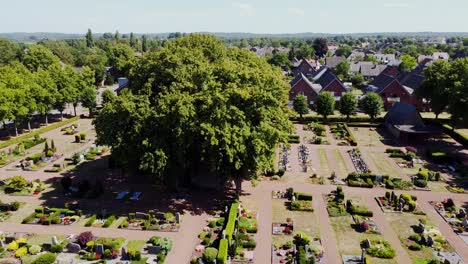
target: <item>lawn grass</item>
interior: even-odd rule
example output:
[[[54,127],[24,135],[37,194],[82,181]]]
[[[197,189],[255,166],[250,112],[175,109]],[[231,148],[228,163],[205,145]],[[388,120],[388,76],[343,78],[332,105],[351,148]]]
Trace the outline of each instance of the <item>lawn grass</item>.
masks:
[[[348,170],[346,163],[343,156],[342,155],[340,150],[336,149],[332,151],[333,152],[337,166],[337,170],[339,170],[336,172],[338,177],[344,178],[353,170]]]
[[[36,234],[28,238],[28,244],[33,245],[38,245],[42,246],[43,243],[51,243],[52,239],[52,235],[53,236],[55,235],[45,234]],[[56,235],[58,241],[65,239],[65,236],[61,235]]]
[[[329,163],[326,152],[324,149],[318,149],[318,153],[320,166],[320,170],[321,174],[319,176],[329,177],[331,173],[329,166]]]
[[[284,199],[272,199],[272,205],[273,210],[272,221],[273,223],[278,222],[286,222],[286,218],[291,218],[294,223],[294,232],[301,231],[305,233],[311,237],[316,237],[320,235],[318,220],[314,212],[289,211],[284,204],[287,201]],[[283,244],[288,241],[292,240],[293,236],[281,235],[272,235],[273,244]]]
[[[360,127],[353,127],[351,126],[350,128],[353,134],[357,141],[359,146],[386,146],[382,143],[383,137],[374,129],[376,128]]]
[[[388,154],[384,153],[378,152],[373,151],[368,153],[370,155],[368,155],[372,160],[377,169],[377,172],[374,172],[381,175],[388,175],[393,178],[402,178],[402,174],[399,172],[397,170],[392,164],[389,163],[392,161],[388,161],[386,155]]]

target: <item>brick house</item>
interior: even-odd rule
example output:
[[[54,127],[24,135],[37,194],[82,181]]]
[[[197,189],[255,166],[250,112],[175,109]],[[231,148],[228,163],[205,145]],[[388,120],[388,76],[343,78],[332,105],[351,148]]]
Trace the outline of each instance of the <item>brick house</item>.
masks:
[[[310,60],[302,59],[298,64],[298,66],[293,69],[292,72],[294,76],[298,76],[298,75],[302,74],[308,77],[313,77],[320,72],[321,68],[321,65],[319,61],[315,60]]]
[[[334,73],[330,69],[326,68],[322,68],[311,81],[308,77],[301,73],[294,78],[290,83],[291,87],[289,95],[289,103],[291,107],[294,99],[297,95],[302,94],[306,96],[310,106],[314,106],[313,105],[316,99],[320,92],[330,92],[336,98],[334,99],[338,101],[344,93],[348,92],[350,89],[344,85]]]

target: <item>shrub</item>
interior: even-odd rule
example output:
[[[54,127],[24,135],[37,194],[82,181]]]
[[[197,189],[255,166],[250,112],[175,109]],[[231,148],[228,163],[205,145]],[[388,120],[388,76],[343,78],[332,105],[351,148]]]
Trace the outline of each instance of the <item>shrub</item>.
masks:
[[[373,216],[373,212],[363,207],[357,206],[351,206],[349,210],[351,215],[352,214],[363,216],[371,217]]]
[[[278,176],[281,177],[285,174],[285,170],[283,169],[279,169],[277,173]]]
[[[28,254],[28,250],[27,247],[24,246],[22,247],[17,250],[16,249],[15,256],[15,257],[20,258]]]
[[[418,242],[421,240],[421,236],[418,234],[413,234],[409,236],[408,239],[413,241]]]
[[[217,260],[217,264],[225,264],[227,263],[228,251],[228,240],[226,239],[221,239],[220,241],[218,254],[216,260]]]
[[[56,260],[56,255],[52,253],[48,252],[46,253],[41,255],[37,257],[33,264],[53,264]]]
[[[93,225],[93,223],[96,221],[97,215],[95,214],[93,215],[89,218],[85,224],[85,227],[89,227]]]
[[[86,138],[86,134],[84,133],[80,133],[79,135],[81,140],[84,141]]]
[[[50,252],[55,253],[59,253],[63,252],[63,246],[60,244],[55,244],[57,245],[52,245],[50,249]]]
[[[228,239],[228,241],[230,241],[232,240],[232,236],[235,228],[235,224],[237,216],[237,211],[239,204],[237,203],[232,203],[230,208],[228,216],[228,221],[225,230],[226,235]]]
[[[418,179],[422,179],[427,181],[429,179],[428,174],[429,176],[429,172],[426,170],[420,170],[417,174]]]
[[[310,201],[292,201],[290,205],[290,209],[293,211],[313,211],[312,204],[312,202]]]
[[[83,246],[85,246],[88,242],[93,240],[94,236],[91,231],[86,231],[81,233],[80,233],[78,237],[77,238],[78,243]]]
[[[22,224],[25,224],[30,223],[35,219],[36,215],[36,213],[32,213],[32,214],[28,216],[22,220]]]
[[[212,228],[216,227],[217,223],[217,221],[215,220],[213,220],[209,222],[208,226],[211,228]]]
[[[12,242],[8,244],[7,249],[9,251],[14,251],[18,249],[19,247],[19,246],[18,242],[14,241],[12,241]]]
[[[367,249],[367,253],[372,256],[380,258],[388,259],[392,259],[396,256],[396,252],[387,241],[383,240],[372,240],[372,246]]]
[[[33,255],[35,255],[41,252],[41,246],[37,245],[31,245],[29,248],[29,253]]]
[[[112,215],[108,217],[103,225],[104,228],[106,228],[110,226],[116,219],[115,215]]]
[[[243,247],[246,248],[256,248],[256,242],[253,240],[247,240],[249,241],[244,241],[242,244]]]
[[[408,204],[408,208],[410,212],[413,212],[416,208],[416,202],[412,201],[409,201]]]
[[[81,138],[80,135],[75,135],[75,141],[76,143],[80,143],[81,142]]]
[[[427,187],[427,180],[421,179],[417,179],[414,181],[414,185],[418,187],[424,188]]]
[[[416,243],[412,243],[408,248],[411,250],[416,251],[420,251],[422,248],[423,247],[419,244],[415,242]]]
[[[312,201],[313,198],[312,195],[305,193],[295,192],[294,195],[296,199],[296,200],[301,201]]]
[[[272,175],[271,180],[276,181],[280,180],[281,179],[280,176],[276,175],[274,176],[273,177]]]
[[[206,248],[204,252],[202,257],[205,262],[206,260],[206,263],[214,263],[215,260],[218,254],[218,250],[215,248],[210,247]]]
[[[21,204],[20,203],[15,201],[16,202],[12,202],[10,205],[9,210],[13,211],[17,211],[19,209]]]
[[[206,246],[210,246],[211,244],[211,239],[209,237],[205,237],[202,242],[202,244]]]

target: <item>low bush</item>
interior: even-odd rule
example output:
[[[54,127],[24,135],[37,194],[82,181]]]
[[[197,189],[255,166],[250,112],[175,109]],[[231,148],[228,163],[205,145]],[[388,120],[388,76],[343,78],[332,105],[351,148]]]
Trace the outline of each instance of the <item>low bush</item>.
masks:
[[[371,217],[373,216],[373,212],[363,207],[359,206],[351,206],[348,213],[362,216]]]
[[[105,228],[109,227],[116,219],[115,215],[112,215],[108,217],[104,223],[103,226]]]
[[[56,254],[55,254],[48,252],[46,253],[41,255],[36,258],[33,262],[33,264],[51,264],[55,263],[56,259]]]
[[[233,233],[235,228],[235,224],[237,216],[237,211],[239,204],[237,203],[232,203],[229,212],[228,217],[228,221],[226,226],[225,231],[228,241],[231,241],[232,239]]]
[[[16,249],[15,256],[15,257],[20,258],[27,255],[28,253],[28,248],[25,246],[22,247],[17,250]]]
[[[55,253],[59,253],[63,252],[63,246],[60,244],[55,244],[57,245],[52,245],[50,249],[50,252]]]
[[[80,143],[81,142],[81,138],[80,135],[75,135],[75,141],[76,143]]]
[[[36,255],[41,252],[41,246],[37,245],[32,245],[28,248],[30,249],[28,250],[31,255]]]
[[[413,251],[420,251],[422,248],[423,247],[419,244],[415,242],[411,244],[411,246],[410,244],[408,248]]]
[[[418,242],[421,240],[421,236],[418,234],[413,234],[409,236],[408,239],[413,241]]]
[[[85,227],[89,227],[93,225],[93,224],[96,220],[97,219],[97,215],[95,214],[93,215],[89,218],[85,224]]]
[[[294,195],[297,201],[312,201],[313,198],[311,194],[303,193],[299,192],[295,192]]]
[[[353,187],[359,187],[368,188],[372,188],[375,186],[372,184],[370,184],[366,182],[352,180],[348,180],[348,186]]]
[[[414,181],[414,185],[418,187],[424,188],[427,187],[427,180],[421,179],[417,179]]]
[[[203,260],[207,263],[214,263],[218,254],[218,250],[215,248],[209,247],[207,248],[206,248],[202,256]]]
[[[7,247],[7,250],[10,251],[14,251],[18,249],[19,247],[19,246],[18,242],[14,241],[13,241],[9,243]]]
[[[80,136],[80,140],[82,141],[86,140],[86,134],[84,133],[80,133],[79,136]]]
[[[372,256],[379,258],[390,259],[394,258],[396,255],[396,251],[391,247],[390,243],[384,240],[372,240],[371,247],[367,248],[367,253]]]
[[[291,210],[294,211],[313,211],[312,204],[312,202],[310,201],[292,201],[290,207]]]

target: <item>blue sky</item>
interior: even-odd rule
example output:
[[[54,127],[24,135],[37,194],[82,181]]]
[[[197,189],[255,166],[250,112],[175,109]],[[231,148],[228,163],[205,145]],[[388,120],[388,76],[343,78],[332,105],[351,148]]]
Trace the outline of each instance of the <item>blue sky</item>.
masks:
[[[2,1],[0,13],[0,32],[49,32],[84,33],[89,27],[95,32],[112,32],[116,30],[123,32],[151,33],[166,32],[198,32],[202,31],[217,32],[289,33],[308,32],[334,33],[440,31],[457,32],[468,32],[468,0],[289,0],[145,0],[15,0],[13,1]]]

